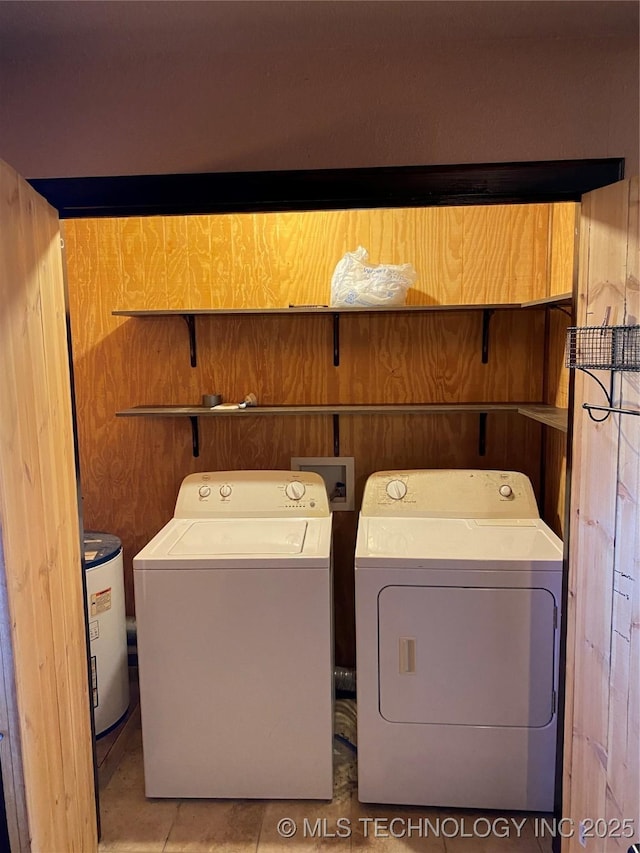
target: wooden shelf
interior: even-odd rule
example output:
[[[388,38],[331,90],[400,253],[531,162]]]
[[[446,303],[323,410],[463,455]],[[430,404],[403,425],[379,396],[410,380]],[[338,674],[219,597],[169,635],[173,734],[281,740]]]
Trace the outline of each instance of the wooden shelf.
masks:
[[[264,308],[198,309],[119,309],[111,311],[113,315],[142,318],[157,317],[181,317],[187,324],[189,336],[190,364],[193,368],[197,365],[196,316],[231,316],[254,315],[260,316],[329,315],[333,321],[333,365],[340,366],[340,347],[339,343],[340,317],[350,314],[409,314],[435,312],[462,312],[467,311],[482,312],[482,363],[488,363],[489,327],[491,316],[497,310],[516,310],[523,307],[523,303],[493,303],[488,304],[415,305],[391,307],[331,307],[323,305],[292,305],[288,307]]]
[[[306,315],[339,314],[376,314],[410,313],[512,309],[518,309],[525,306],[520,303],[496,303],[492,304],[413,305],[390,307],[332,307],[320,305],[316,306],[298,306],[267,308],[196,309],[165,309],[113,310],[112,314],[118,316],[143,317],[174,316],[229,315],[283,315],[302,314]]]
[[[224,417],[247,418],[266,416],[305,416],[316,415],[333,417],[334,455],[339,457],[339,415],[392,415],[396,414],[415,415],[476,413],[479,417],[479,455],[485,455],[487,413],[492,412],[515,412],[557,429],[567,431],[566,411],[549,406],[512,403],[465,403],[435,404],[368,404],[255,406],[242,409],[220,409],[197,406],[138,406],[116,412],[118,417],[156,417],[189,418],[192,432],[192,446],[194,458],[199,456],[200,441],[199,430],[199,418],[219,418]]]
[[[548,426],[563,432],[568,432],[568,410],[548,405],[526,405],[517,407],[518,412],[526,417],[530,418]]]
[[[522,308],[551,306],[565,304],[571,304],[573,297],[572,293],[564,293],[558,295],[546,297],[521,303]]]
[[[435,404],[363,404],[258,406],[241,409],[213,409],[200,406],[138,406],[116,412],[118,417],[155,417],[190,418],[194,456],[199,456],[199,436],[198,421],[200,417],[211,418],[231,417],[244,418],[267,416],[334,416],[334,443],[335,455],[339,455],[338,419],[340,415],[414,415],[474,413],[480,415],[480,447],[484,448],[486,415],[490,412],[515,412],[558,430],[567,431],[567,410],[539,404],[505,403],[463,403]]]
[[[529,302],[519,303],[407,305],[392,307],[332,307],[324,305],[291,305],[287,307],[263,308],[195,309],[118,309],[112,311],[112,315],[143,318],[180,316],[187,324],[189,336],[190,363],[193,368],[197,363],[196,329],[195,316],[257,315],[261,316],[328,315],[333,318],[333,365],[340,366],[339,323],[340,317],[350,314],[402,314],[440,312],[462,312],[467,311],[482,312],[482,363],[488,363],[489,327],[492,314],[497,310],[515,310],[525,308],[559,307],[561,303],[571,301],[571,294],[563,294]]]
[[[111,311],[113,315],[134,317],[224,315],[241,315],[342,314],[408,313],[491,310],[511,310],[549,305],[570,303],[573,299],[570,292],[525,302],[509,303],[493,303],[410,305],[386,307],[333,307],[326,305],[291,305],[287,307],[256,308],[170,309],[120,309]]]
[[[115,413],[121,417],[139,416],[156,417],[241,417],[296,415],[361,415],[406,414],[483,413],[494,411],[519,411],[523,404],[507,403],[457,403],[453,404],[368,404],[255,406],[242,409],[211,409],[198,406],[137,406]]]
[[[427,404],[363,404],[258,406],[239,409],[212,409],[199,406],[138,406],[116,412],[118,417],[188,417],[191,422],[194,456],[199,455],[199,434],[198,421],[200,417],[231,417],[332,415],[334,419],[334,447],[338,456],[339,438],[338,420],[340,415],[390,415],[397,414],[420,415],[454,413],[477,413],[480,417],[480,454],[484,455],[484,441],[487,413],[492,412],[515,412],[558,430],[567,432],[567,414],[565,410],[537,404],[511,403],[462,403],[444,404],[431,403]],[[179,316],[186,321],[189,332],[191,366],[196,366],[196,347],[195,316],[220,315],[304,315],[327,314],[333,317],[334,366],[339,366],[339,316],[347,314],[400,313],[421,313],[439,311],[482,311],[482,363],[488,362],[489,327],[491,316],[496,309],[504,310],[557,305],[571,300],[570,293],[524,303],[505,303],[453,305],[406,306],[384,308],[341,308],[318,305],[299,305],[277,308],[197,309],[163,309],[113,310],[112,314],[118,316],[143,317]]]

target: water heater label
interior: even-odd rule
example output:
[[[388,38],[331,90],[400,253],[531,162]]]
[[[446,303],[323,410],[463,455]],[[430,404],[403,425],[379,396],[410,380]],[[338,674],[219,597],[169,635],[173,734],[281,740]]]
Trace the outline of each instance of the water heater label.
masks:
[[[100,621],[96,620],[89,623],[89,637],[91,642],[99,638],[99,622]]]
[[[111,609],[111,587],[104,590],[93,594],[90,596],[90,616],[96,616]]]

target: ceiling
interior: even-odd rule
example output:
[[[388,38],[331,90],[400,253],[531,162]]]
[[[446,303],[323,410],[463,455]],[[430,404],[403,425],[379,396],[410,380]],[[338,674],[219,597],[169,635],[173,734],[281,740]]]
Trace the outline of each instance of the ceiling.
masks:
[[[204,0],[158,0],[72,1],[25,2],[21,0],[0,0],[0,55],[9,61],[21,58],[102,51],[114,55],[143,51],[146,55],[161,52],[169,56],[194,50],[221,53],[245,53],[252,50],[348,49],[350,44],[368,42],[386,49],[401,49],[406,44],[497,39],[548,39],[624,37],[638,35],[638,0],[493,0],[419,0],[410,3],[405,0],[290,0],[286,3],[279,0]]]

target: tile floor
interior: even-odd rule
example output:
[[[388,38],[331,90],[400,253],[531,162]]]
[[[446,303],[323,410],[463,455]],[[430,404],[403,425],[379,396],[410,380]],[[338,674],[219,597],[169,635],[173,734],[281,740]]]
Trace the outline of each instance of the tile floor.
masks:
[[[357,799],[354,762],[343,749],[336,754],[336,780],[333,800],[329,802],[303,801],[166,800],[144,798],[141,732],[137,726],[132,732],[118,766],[101,793],[102,838],[99,847],[100,853],[177,853],[297,853],[301,850],[370,851],[377,853],[410,853],[415,850],[430,853],[551,853],[550,837],[541,838],[536,818],[510,814],[480,813],[407,807],[389,807],[360,804]],[[297,829],[291,838],[282,837],[277,828],[283,819],[294,821]],[[495,832],[490,831],[490,822],[494,822]]]

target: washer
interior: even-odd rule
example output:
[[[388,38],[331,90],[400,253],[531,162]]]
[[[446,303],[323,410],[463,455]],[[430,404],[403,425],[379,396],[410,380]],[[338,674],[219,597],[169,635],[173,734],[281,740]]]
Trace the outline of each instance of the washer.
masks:
[[[357,666],[359,800],[369,802],[485,809],[553,811],[563,543],[540,519],[529,478],[517,472],[456,470],[376,472],[367,480],[358,530],[355,563]]]
[[[133,560],[134,570],[145,783],[147,797],[256,798],[332,798],[333,637],[332,632],[331,520],[324,480],[314,472],[238,471],[193,474],[183,479],[173,518]]]

